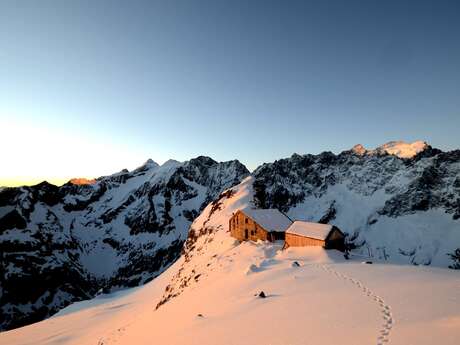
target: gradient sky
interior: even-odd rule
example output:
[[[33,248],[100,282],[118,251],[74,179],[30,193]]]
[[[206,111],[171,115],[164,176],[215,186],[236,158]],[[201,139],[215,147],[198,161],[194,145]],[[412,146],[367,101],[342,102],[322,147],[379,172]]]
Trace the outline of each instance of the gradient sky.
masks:
[[[219,161],[237,158],[251,169],[262,163],[298,153],[341,152],[359,142],[370,149],[391,140],[425,140],[434,146],[446,150],[460,148],[460,1],[454,1],[183,1],[77,1],[42,1],[1,0],[0,7],[0,185],[16,185],[44,180],[59,183],[76,176],[95,177],[137,167],[149,157],[160,163],[170,158],[182,161],[200,155],[208,155]]]

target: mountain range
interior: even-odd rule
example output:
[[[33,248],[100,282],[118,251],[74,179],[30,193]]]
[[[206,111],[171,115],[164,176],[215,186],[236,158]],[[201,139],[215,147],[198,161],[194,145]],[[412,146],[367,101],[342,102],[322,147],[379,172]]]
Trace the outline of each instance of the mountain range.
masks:
[[[11,329],[47,318],[72,302],[91,298],[102,293],[143,284],[155,278],[182,255],[184,261],[157,305],[158,309],[206,273],[202,267],[195,267],[193,258],[204,254],[209,243],[217,241],[216,234],[224,232],[228,217],[239,208],[249,205],[260,208],[277,208],[291,218],[337,225],[346,235],[355,255],[365,255],[389,262],[414,265],[455,266],[452,255],[460,245],[460,150],[445,152],[434,148],[420,140],[414,143],[391,142],[371,151],[359,145],[338,154],[326,152],[316,155],[297,155],[261,165],[251,173],[240,161],[218,162],[203,156],[185,162],[169,161],[160,166],[151,160],[131,172],[124,170],[113,175],[92,180],[75,180],[59,187],[44,182],[32,187],[6,188],[0,190],[0,328]]]

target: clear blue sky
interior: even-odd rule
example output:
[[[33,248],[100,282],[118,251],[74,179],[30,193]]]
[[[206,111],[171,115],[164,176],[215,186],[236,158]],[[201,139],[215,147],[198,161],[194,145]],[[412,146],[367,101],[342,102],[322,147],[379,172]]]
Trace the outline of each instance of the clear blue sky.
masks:
[[[359,143],[371,148],[391,140],[424,140],[441,149],[460,149],[460,1],[177,1],[77,1],[38,1],[2,0],[0,4],[0,114],[2,157],[0,184],[13,179],[46,178],[53,181],[77,175],[96,176],[139,165],[149,157],[161,163],[170,158],[183,160],[203,154],[218,160],[239,159],[252,169],[263,162],[300,153],[339,152]]]

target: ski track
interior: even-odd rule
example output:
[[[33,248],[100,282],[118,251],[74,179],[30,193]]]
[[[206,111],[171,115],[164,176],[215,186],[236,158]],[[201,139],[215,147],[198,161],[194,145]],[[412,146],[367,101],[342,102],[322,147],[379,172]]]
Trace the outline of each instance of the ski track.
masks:
[[[377,345],[381,345],[388,344],[390,339],[390,333],[394,323],[393,314],[392,316],[391,308],[381,297],[376,294],[366,286],[360,281],[339,272],[333,268],[329,265],[323,264],[317,264],[315,266],[345,281],[351,282],[353,284],[357,287],[364,293],[366,297],[371,298],[374,302],[378,304],[380,311],[382,317],[384,322],[379,332],[379,335],[377,339]]]

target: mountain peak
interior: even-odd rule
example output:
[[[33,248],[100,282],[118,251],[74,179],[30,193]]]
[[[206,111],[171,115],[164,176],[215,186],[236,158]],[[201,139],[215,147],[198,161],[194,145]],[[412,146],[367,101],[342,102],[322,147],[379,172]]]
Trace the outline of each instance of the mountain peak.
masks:
[[[412,158],[420,152],[424,151],[429,145],[424,141],[419,140],[409,143],[402,141],[391,141],[377,148],[376,150],[380,150],[392,155],[395,155],[401,158]]]
[[[150,168],[158,167],[160,165],[154,161],[153,160],[149,158],[143,165],[143,167]]]
[[[155,168],[159,167],[159,164],[154,161],[153,160],[149,158],[146,162],[139,167],[134,170],[133,172],[137,173],[140,172],[144,172],[153,168]]]
[[[73,178],[69,180],[69,184],[70,183],[74,185],[89,185],[97,183],[95,179],[81,178]]]
[[[410,143],[401,140],[397,141],[391,141],[384,144],[380,146],[375,149],[371,150],[366,149],[363,145],[359,144],[355,145],[352,150],[355,154],[362,155],[388,154],[396,156],[400,158],[411,158],[423,151],[430,146],[424,141],[420,140]]]
[[[362,144],[358,144],[354,146],[353,145],[352,151],[357,154],[360,155],[364,155],[367,151],[363,145]]]
[[[168,159],[168,160],[164,162],[161,166],[162,168],[167,167],[171,167],[176,166],[181,164],[182,163],[178,161],[173,159]]]
[[[211,158],[210,157],[201,155],[195,158],[192,158],[190,161],[191,165],[192,164],[207,166],[211,166],[217,164],[217,162]]]

